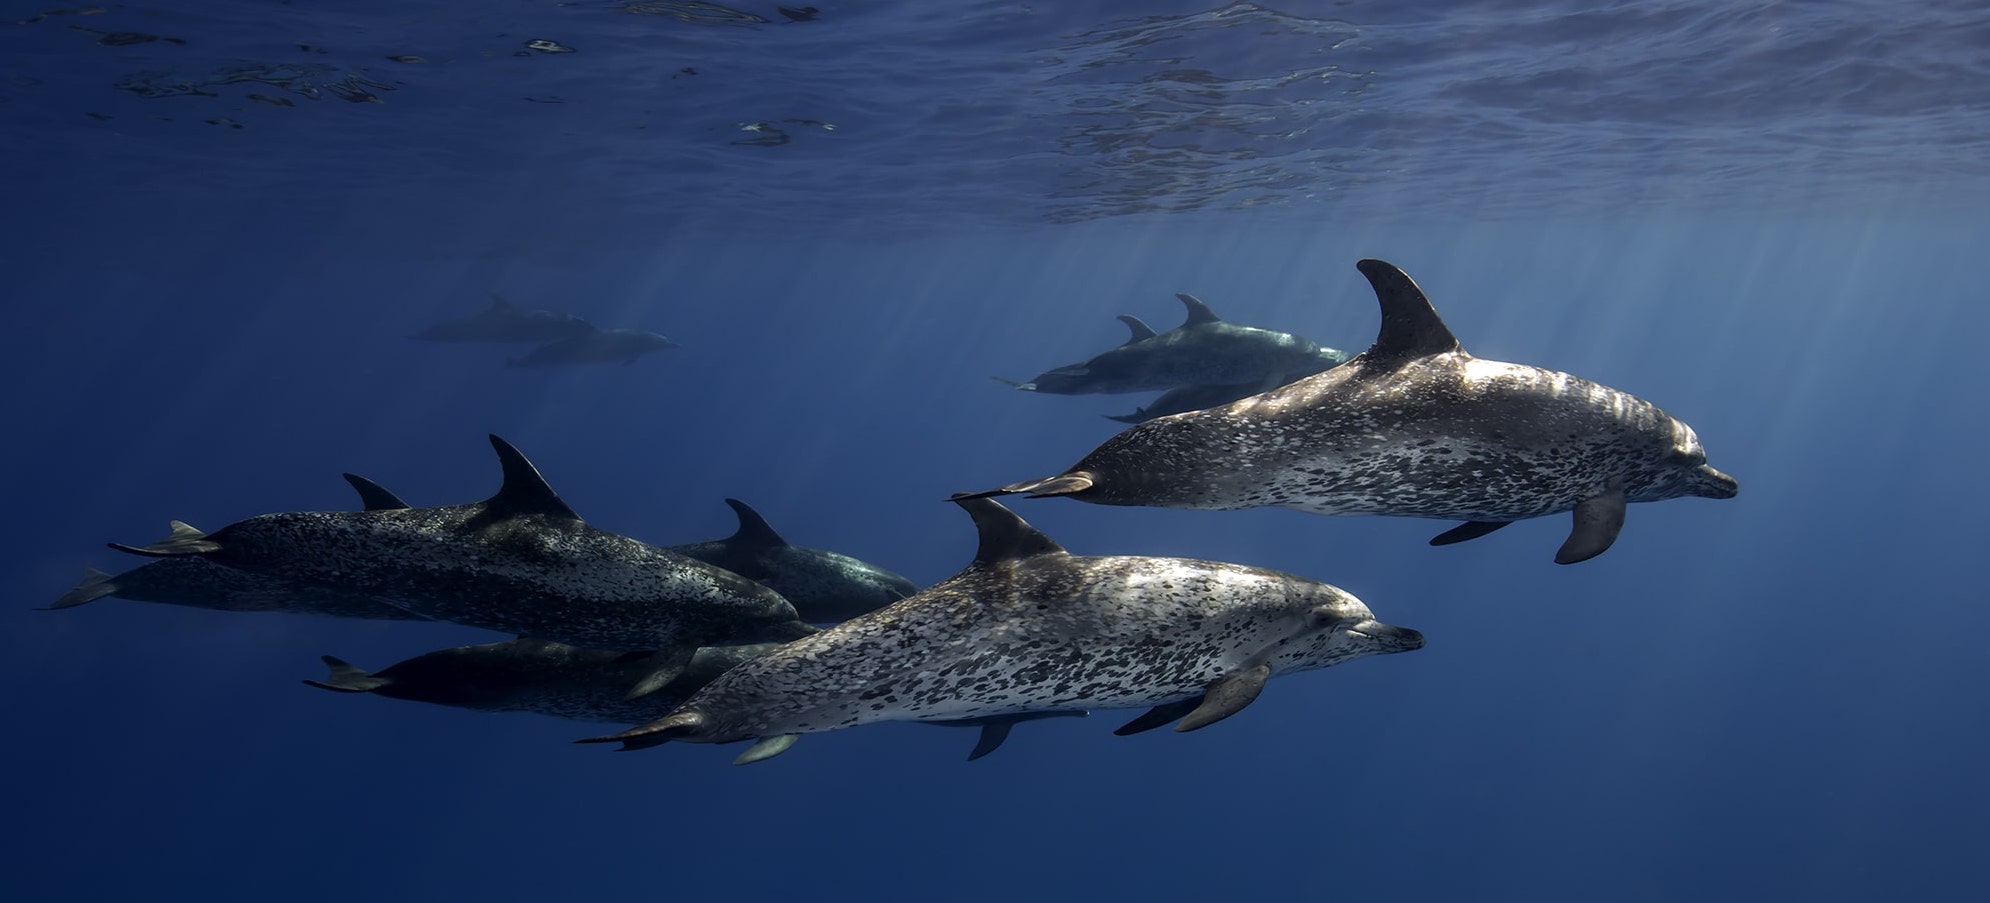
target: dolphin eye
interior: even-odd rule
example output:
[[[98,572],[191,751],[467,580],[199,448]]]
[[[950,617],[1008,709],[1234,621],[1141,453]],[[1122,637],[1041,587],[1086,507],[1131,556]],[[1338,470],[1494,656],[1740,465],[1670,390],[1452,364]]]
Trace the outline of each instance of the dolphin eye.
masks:
[[[1697,467],[1706,463],[1707,458],[1703,449],[1696,445],[1688,448],[1674,448],[1669,457],[1675,462],[1688,467]]]

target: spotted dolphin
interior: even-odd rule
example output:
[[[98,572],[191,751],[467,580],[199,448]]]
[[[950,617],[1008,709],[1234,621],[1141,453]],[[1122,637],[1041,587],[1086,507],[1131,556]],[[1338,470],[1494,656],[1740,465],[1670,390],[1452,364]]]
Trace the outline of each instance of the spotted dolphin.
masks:
[[[546,343],[517,358],[507,360],[506,365],[517,369],[569,364],[596,363],[632,363],[644,354],[679,347],[676,343],[657,333],[631,329],[612,329],[573,336]]]
[[[976,523],[980,543],[972,563],[956,575],[892,606],[779,647],[724,674],[664,718],[626,732],[582,742],[618,741],[633,749],[674,741],[717,743],[757,739],[735,764],[757,762],[786,750],[801,735],[885,721],[942,721],[1098,708],[1155,707],[1122,731],[1178,720],[1177,731],[1194,730],[1235,714],[1249,704],[1272,676],[1331,666],[1357,657],[1415,650],[1423,645],[1421,633],[1380,623],[1360,600],[1336,587],[1284,573],[1239,565],[1175,558],[1074,556],[992,499],[957,498]]]
[[[478,314],[432,326],[411,336],[417,340],[459,342],[548,342],[597,332],[596,327],[580,317],[546,310],[519,308],[493,292],[491,306]]]
[[[1643,399],[1566,373],[1473,357],[1464,351],[1413,279],[1392,264],[1370,259],[1357,264],[1376,292],[1383,319],[1375,344],[1346,365],[1222,407],[1150,420],[1115,435],[1059,476],[1010,484],[978,495],[1065,496],[1098,504],[1210,509],[1276,506],[1329,515],[1375,514],[1461,520],[1465,523],[1432,539],[1436,546],[1477,538],[1517,520],[1573,511],[1574,527],[1554,558],[1562,565],[1584,561],[1610,548],[1624,523],[1626,504],[1693,496],[1726,500],[1737,494],[1736,480],[1706,464],[1706,454],[1693,429]]]
[[[90,568],[78,585],[43,610],[71,608],[109,596],[133,600],[226,611],[270,611],[354,618],[390,620],[423,619],[420,615],[371,596],[348,592],[341,588],[302,584],[287,577],[242,571],[195,557],[162,558],[116,575]],[[390,510],[410,507],[404,501],[375,482],[352,474],[343,475],[359,493],[366,510]],[[201,531],[183,522],[172,521],[168,542],[204,537]]]
[[[334,656],[321,657],[331,671],[324,680],[304,680],[307,685],[344,693],[370,693],[384,697],[489,712],[527,712],[572,720],[634,725],[662,717],[728,669],[777,647],[764,644],[700,648],[676,678],[649,694],[630,698],[625,689],[644,678],[651,666],[645,652],[623,653],[586,649],[538,640],[521,638],[503,642],[451,648],[426,653],[371,673]],[[1015,723],[1039,717],[1082,716],[1085,712],[1057,712],[939,722],[940,726],[975,727],[981,732],[968,760],[980,759],[1001,746]]]
[[[1158,335],[1135,317],[1121,316],[1134,334],[1126,343],[1080,363],[1052,369],[1026,382],[1000,380],[1021,390],[1050,394],[1112,394],[1171,389],[1183,386],[1254,385],[1262,391],[1290,381],[1294,374],[1318,371],[1320,347],[1311,341],[1288,333],[1225,322],[1193,294],[1176,294],[1188,311],[1183,325]]]
[[[838,622],[873,611],[916,592],[918,586],[898,574],[847,555],[792,545],[782,538],[754,509],[738,499],[726,498],[739,520],[738,530],[726,539],[667,547],[672,551],[715,565],[766,585],[788,599],[803,620],[817,624]]]
[[[791,639],[814,631],[779,594],[735,573],[588,525],[556,494],[524,456],[503,439],[490,436],[505,475],[501,489],[487,500],[465,505],[357,512],[290,512],[255,516],[206,535],[174,537],[144,548],[112,547],[159,557],[196,555],[230,567],[378,597],[425,617],[594,649],[656,652],[655,670],[635,691],[651,692],[674,678],[699,647]]]

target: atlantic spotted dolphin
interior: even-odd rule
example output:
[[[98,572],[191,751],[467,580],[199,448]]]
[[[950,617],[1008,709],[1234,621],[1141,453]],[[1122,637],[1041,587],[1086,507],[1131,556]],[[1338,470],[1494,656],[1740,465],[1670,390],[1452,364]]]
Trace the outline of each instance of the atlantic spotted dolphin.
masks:
[[[700,648],[673,680],[648,695],[630,698],[625,691],[645,677],[653,667],[646,653],[591,650],[547,641],[521,638],[502,642],[450,648],[427,653],[370,673],[333,656],[322,657],[331,672],[324,680],[304,680],[307,685],[348,693],[371,693],[384,697],[490,712],[528,712],[566,719],[632,725],[663,716],[730,667],[774,648],[772,643]]]
[[[383,620],[423,619],[420,615],[370,596],[348,592],[342,588],[303,584],[285,577],[238,570],[193,556],[159,559],[116,575],[90,568],[77,586],[48,606],[44,610],[71,608],[109,596],[127,599],[225,611],[268,611]],[[409,508],[408,504],[375,482],[347,473],[345,477],[358,492],[367,511]],[[184,522],[172,521],[170,539],[197,539],[206,535]]]
[[[358,512],[288,512],[251,517],[204,536],[177,536],[145,548],[113,547],[154,556],[196,555],[229,567],[374,596],[426,617],[588,648],[621,651],[656,650],[656,668],[638,691],[650,692],[673,678],[698,647],[783,640],[813,632],[779,594],[735,573],[587,525],[551,488],[530,462],[507,442],[491,436],[505,475],[501,489],[487,500],[466,505]]]
[[[1019,389],[1048,394],[1111,394],[1173,389],[1181,386],[1256,385],[1260,391],[1281,385],[1300,373],[1318,372],[1321,348],[1311,341],[1289,333],[1223,322],[1207,305],[1192,295],[1176,294],[1188,310],[1183,325],[1158,335],[1135,317],[1120,317],[1134,333],[1128,342],[1083,362],[1049,370],[1026,382],[1002,381]]]
[[[419,340],[461,342],[548,342],[597,332],[596,327],[580,317],[546,310],[519,308],[493,292],[491,306],[478,314],[432,326],[411,337]]]
[[[726,539],[667,547],[672,551],[712,564],[761,583],[781,594],[795,607],[802,620],[817,624],[838,622],[876,610],[918,591],[910,579],[848,555],[792,545],[775,532],[760,514],[739,499],[726,498],[739,520],[738,530]]]
[[[1261,383],[1211,386],[1185,386],[1170,390],[1151,403],[1125,415],[1107,415],[1108,419],[1126,423],[1138,423],[1164,416],[1216,407],[1275,388],[1328,369],[1350,360],[1352,356],[1336,349],[1321,348],[1313,364],[1282,376],[1283,381],[1276,386],[1266,386]]]
[[[517,358],[507,360],[507,367],[526,368],[566,364],[599,363],[632,363],[644,354],[679,347],[676,343],[657,333],[631,329],[603,330],[572,336],[544,344]]]
[[[1351,362],[1279,389],[1217,408],[1150,420],[1119,433],[1059,476],[1011,484],[979,495],[1065,496],[1098,504],[1211,509],[1276,506],[1329,515],[1376,514],[1461,520],[1465,523],[1431,540],[1438,546],[1482,536],[1516,520],[1574,511],[1574,528],[1554,559],[1563,565],[1587,560],[1609,548],[1623,526],[1626,504],[1693,496],[1726,500],[1737,494],[1737,481],[1709,465],[1694,430],[1643,399],[1566,373],[1473,357],[1465,352],[1414,281],[1394,265],[1370,259],[1357,264],[1376,292],[1383,319],[1375,344]]]
[[[397,699],[490,712],[526,712],[579,721],[635,725],[662,717],[730,668],[777,647],[774,643],[700,648],[678,676],[651,694],[631,698],[625,690],[645,677],[651,667],[647,654],[582,649],[562,644],[523,638],[503,642],[451,648],[419,655],[371,673],[333,656],[321,657],[331,671],[324,680],[304,680],[307,685],[344,693],[367,693]],[[939,722],[941,726],[976,727],[981,734],[968,759],[982,758],[1002,745],[1015,723],[1039,717],[1082,716],[1082,711]]]
[[[1251,702],[1272,676],[1331,666],[1357,657],[1415,650],[1424,644],[1419,632],[1380,623],[1359,599],[1335,587],[1280,572],[1223,563],[1171,558],[1074,556],[999,504],[989,499],[958,498],[977,526],[980,544],[971,565],[956,575],[897,604],[777,648],[724,674],[666,717],[632,730],[584,742],[617,741],[636,749],[673,741],[719,743],[758,738],[735,763],[747,764],[783,752],[801,735],[884,721],[941,721],[1095,708],[1156,707],[1127,728],[1140,729],[1180,718],[1177,731],[1194,730],[1235,714]]]

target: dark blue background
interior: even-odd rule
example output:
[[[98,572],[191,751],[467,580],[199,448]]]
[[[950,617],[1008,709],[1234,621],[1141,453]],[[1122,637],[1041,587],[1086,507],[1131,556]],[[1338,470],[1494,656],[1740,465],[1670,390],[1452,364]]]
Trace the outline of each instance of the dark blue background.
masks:
[[[1985,502],[1984,229],[1973,181],[1740,205],[1667,204],[1662,189],[1599,213],[1308,208],[1267,222],[1242,214],[1113,217],[1089,224],[999,226],[966,215],[873,235],[862,220],[782,224],[778,210],[746,210],[731,228],[669,224],[668,211],[642,210],[636,231],[605,196],[551,201],[522,173],[515,194],[405,181],[237,194],[120,148],[110,191],[94,157],[15,146],[0,240],[7,278],[0,362],[8,498],[0,616],[0,784],[14,833],[0,857],[18,899],[750,899],[1287,898],[1354,900],[1981,899],[1985,879],[1990,611],[1979,579]],[[1058,471],[1103,439],[1144,396],[1065,398],[1016,394],[988,377],[1024,377],[1122,340],[1119,312],[1173,326],[1177,291],[1196,292],[1222,315],[1358,351],[1374,335],[1374,301],[1352,264],[1367,255],[1395,261],[1420,281],[1469,351],[1576,372],[1651,399],[1693,425],[1741,496],[1637,506],[1610,553],[1574,568],[1551,564],[1566,518],[1528,522],[1460,547],[1427,548],[1440,522],[1252,512],[1175,512],[1019,500],[1015,509],[1075,552],[1193,556],[1277,567],[1347,587],[1387,620],[1426,632],[1427,649],[1279,680],[1242,716],[1193,735],[1110,736],[1124,712],[1023,726],[998,755],[967,765],[968,733],[894,724],[808,737],[777,761],[735,770],[730,748],[673,745],[629,755],[567,744],[600,728],[525,715],[485,715],[308,689],[328,652],[374,668],[432,649],[496,638],[464,627],[211,612],[116,600],[39,613],[88,567],[134,566],[101,543],[150,541],[175,517],[209,529],[259,512],[352,506],[341,470],[367,474],[420,505],[472,501],[497,486],[486,432],[510,438],[592,523],[664,545],[722,536],[734,525],[721,497],[745,498],[793,542],[848,552],[933,583],[971,558],[974,534],[947,494]],[[629,365],[540,372],[503,369],[504,349],[407,341],[421,325],[481,309],[489,293],[669,335],[684,347]]]

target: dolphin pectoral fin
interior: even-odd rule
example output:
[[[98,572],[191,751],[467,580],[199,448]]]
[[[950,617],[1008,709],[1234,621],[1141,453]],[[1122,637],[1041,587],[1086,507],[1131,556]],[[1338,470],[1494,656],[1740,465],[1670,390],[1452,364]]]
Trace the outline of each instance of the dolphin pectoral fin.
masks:
[[[981,725],[977,741],[966,760],[975,761],[998,749],[1007,739],[1014,725],[1014,721],[995,721]]]
[[[1559,564],[1571,564],[1585,561],[1604,552],[1614,543],[1625,521],[1627,502],[1622,483],[1614,481],[1603,494],[1582,501],[1573,511],[1574,525],[1568,538],[1556,553],[1555,562]]]
[[[149,557],[172,557],[205,554],[220,551],[223,546],[208,539],[205,533],[183,522],[175,520],[170,522],[170,533],[168,537],[143,547],[135,547],[117,543],[108,543],[109,547],[116,550]]]
[[[1201,704],[1173,728],[1178,732],[1194,731],[1236,714],[1255,700],[1262,691],[1270,675],[1270,666],[1265,663],[1220,680],[1207,691]]]
[[[118,588],[111,574],[92,568],[86,568],[85,575],[76,586],[53,602],[38,610],[55,610],[77,606],[114,594]]]
[[[1116,736],[1128,736],[1161,727],[1184,717],[1202,705],[1205,697],[1199,696],[1188,699],[1156,706],[1113,731]]]
[[[696,710],[682,709],[655,721],[611,735],[585,738],[574,741],[579,744],[622,742],[621,751],[630,751],[662,745],[674,739],[682,739],[703,727],[706,720],[704,714]]]
[[[777,756],[792,747],[799,738],[801,734],[782,734],[761,738],[733,761],[733,765],[749,765]]]
[[[307,685],[337,692],[350,693],[360,693],[371,692],[389,684],[389,680],[374,676],[363,669],[335,657],[327,655],[320,658],[331,669],[330,674],[324,681],[304,680]]]
[[[665,687],[681,675],[695,654],[695,648],[688,650],[661,650],[651,655],[652,669],[625,693],[624,698],[630,700],[642,697]]]
[[[1441,546],[1463,542],[1490,534],[1511,523],[1510,521],[1468,521],[1438,535],[1429,540],[1430,546]]]

